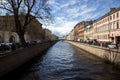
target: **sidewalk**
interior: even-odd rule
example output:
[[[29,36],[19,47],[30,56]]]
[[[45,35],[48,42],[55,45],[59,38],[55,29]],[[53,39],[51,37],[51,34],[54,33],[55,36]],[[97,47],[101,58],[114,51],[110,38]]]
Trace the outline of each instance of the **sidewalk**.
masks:
[[[89,45],[89,46],[96,47],[96,48],[105,49],[112,51],[120,53],[120,48],[117,49],[116,48],[108,48],[108,47],[105,47],[100,45],[100,46],[99,45],[89,44],[88,43],[75,42],[75,43],[78,43],[79,44],[79,43],[84,45]],[[74,41],[73,41],[74,42]]]

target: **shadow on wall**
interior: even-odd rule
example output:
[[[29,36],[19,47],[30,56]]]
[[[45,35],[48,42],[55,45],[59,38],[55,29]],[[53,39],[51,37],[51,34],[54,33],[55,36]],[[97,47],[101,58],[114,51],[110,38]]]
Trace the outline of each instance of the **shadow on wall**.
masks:
[[[119,49],[116,50],[118,51],[113,51],[112,49],[114,48],[110,48],[107,50],[105,50],[103,57],[104,55],[104,62],[108,64],[114,64],[112,65],[116,68],[119,68],[120,70],[120,64],[119,60],[120,58]]]

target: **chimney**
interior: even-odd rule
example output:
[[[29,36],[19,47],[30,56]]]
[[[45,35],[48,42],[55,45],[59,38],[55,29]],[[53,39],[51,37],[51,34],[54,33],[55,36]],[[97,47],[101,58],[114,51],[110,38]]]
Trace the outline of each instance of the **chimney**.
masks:
[[[117,9],[115,8],[110,8],[110,12],[112,12]]]

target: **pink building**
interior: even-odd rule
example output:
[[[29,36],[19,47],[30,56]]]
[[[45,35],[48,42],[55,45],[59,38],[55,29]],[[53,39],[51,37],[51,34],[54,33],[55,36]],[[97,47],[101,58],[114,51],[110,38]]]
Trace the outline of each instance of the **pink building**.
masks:
[[[111,8],[110,11],[111,12],[109,12],[95,21],[93,24],[93,38],[97,40],[97,41],[104,42],[111,42],[116,43],[120,42],[120,7],[118,8]]]

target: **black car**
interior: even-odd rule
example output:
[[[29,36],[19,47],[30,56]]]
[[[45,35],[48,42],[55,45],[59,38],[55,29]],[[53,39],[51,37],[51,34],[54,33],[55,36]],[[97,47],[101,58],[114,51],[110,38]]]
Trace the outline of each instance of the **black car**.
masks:
[[[3,43],[1,43],[0,46],[0,51],[3,51],[10,50],[10,46],[6,45]]]

